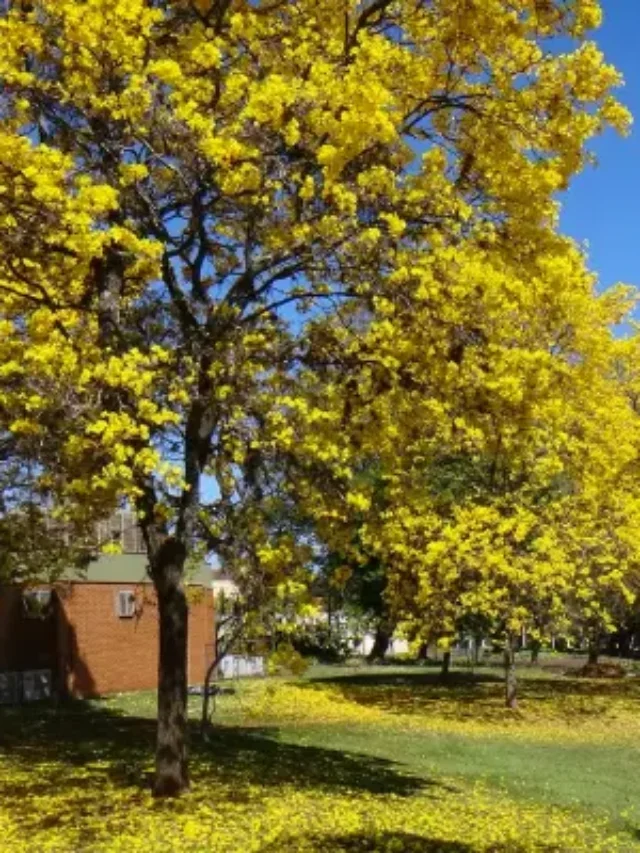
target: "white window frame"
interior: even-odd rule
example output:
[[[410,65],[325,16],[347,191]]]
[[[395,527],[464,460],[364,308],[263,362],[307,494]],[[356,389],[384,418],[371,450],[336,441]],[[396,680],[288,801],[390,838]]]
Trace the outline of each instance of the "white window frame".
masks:
[[[47,617],[51,611],[52,599],[52,589],[41,588],[39,589],[28,589],[23,591],[22,595],[24,612],[27,619],[43,619]]]
[[[125,619],[133,618],[136,614],[136,609],[135,590],[119,590],[117,593],[115,598],[116,614],[118,618]]]

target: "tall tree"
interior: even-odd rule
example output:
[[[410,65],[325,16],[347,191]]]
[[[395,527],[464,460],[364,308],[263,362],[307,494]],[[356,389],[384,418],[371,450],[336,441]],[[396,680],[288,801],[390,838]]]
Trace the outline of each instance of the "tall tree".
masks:
[[[2,403],[14,412],[13,433],[42,430],[52,406],[66,400],[57,425],[62,437],[56,464],[44,470],[69,518],[89,518],[126,498],[138,511],[159,604],[160,646],[156,794],[175,795],[189,784],[185,743],[187,607],[183,585],[184,564],[199,540],[213,550],[224,537],[224,515],[238,502],[237,474],[243,482],[263,441],[286,445],[290,438],[289,411],[301,409],[295,392],[300,362],[310,355],[304,317],[293,317],[291,306],[317,312],[346,300],[361,300],[374,312],[377,282],[394,288],[397,280],[378,275],[396,264],[396,246],[417,244],[427,253],[445,242],[452,251],[471,232],[490,240],[497,229],[536,242],[555,213],[553,196],[585,161],[584,142],[608,121],[622,128],[628,117],[609,92],[620,78],[583,34],[601,20],[595,0],[471,4],[464,0],[296,0],[290,3],[267,0],[36,0],[32,3],[4,2],[0,8],[0,230]],[[559,53],[555,39],[573,38],[576,49]],[[274,566],[279,554],[264,548],[260,559]],[[305,418],[322,421],[322,406]],[[53,398],[41,389],[58,386]]]

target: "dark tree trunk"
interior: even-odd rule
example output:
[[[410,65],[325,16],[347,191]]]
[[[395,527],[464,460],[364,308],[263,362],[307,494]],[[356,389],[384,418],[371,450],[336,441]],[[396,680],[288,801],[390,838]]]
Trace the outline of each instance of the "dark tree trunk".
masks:
[[[210,722],[210,705],[211,707],[210,697],[213,692],[213,686],[212,681],[217,672],[218,667],[225,655],[218,653],[218,647],[216,646],[215,656],[213,660],[206,671],[203,690],[203,696],[201,716],[201,735],[206,736],[207,727]],[[212,707],[215,713],[215,700]]]
[[[631,642],[631,634],[627,629],[623,629],[620,633],[618,648],[618,656],[622,658],[628,658],[632,655],[630,654]]]
[[[537,664],[539,657],[539,653],[541,648],[541,644],[539,640],[534,639],[531,643],[531,664],[533,665]]]
[[[504,652],[505,682],[505,698],[507,707],[514,710],[517,709],[518,704],[517,695],[517,681],[515,661],[515,653],[512,635],[509,635],[506,640]]]
[[[420,661],[426,661],[428,658],[428,642],[422,642],[418,650],[417,659]]]
[[[174,540],[168,539],[162,546],[151,567],[158,601],[160,636],[158,681],[158,703],[156,769],[154,785],[154,795],[160,797],[175,797],[188,788],[189,783],[187,761],[187,667],[188,607],[183,583],[184,549]]]
[[[391,634],[386,625],[379,625],[376,630],[376,632],[373,646],[368,656],[369,663],[370,662],[383,659],[389,647],[391,640]]]
[[[446,650],[443,655],[442,665],[441,667],[440,678],[442,682],[447,682],[449,678],[450,667],[451,659],[451,650]]]
[[[474,638],[474,663],[477,667],[480,662],[481,645],[483,639],[481,635],[476,635]]]
[[[590,639],[588,649],[588,665],[597,665],[599,656],[599,636],[596,636]]]

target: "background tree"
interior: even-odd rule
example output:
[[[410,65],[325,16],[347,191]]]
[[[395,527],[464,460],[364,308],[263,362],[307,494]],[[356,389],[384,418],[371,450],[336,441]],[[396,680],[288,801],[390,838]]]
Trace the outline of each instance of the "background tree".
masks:
[[[39,454],[28,440],[18,439],[6,428],[0,435],[0,584],[27,586],[40,583],[54,583],[64,572],[74,568],[80,573],[100,548],[94,527],[79,524],[68,526],[57,519],[55,503],[40,478],[33,459]]]
[[[331,553],[324,571],[335,608],[348,620],[357,624],[362,634],[373,633],[373,644],[367,656],[371,662],[383,659],[389,648],[395,627],[385,599],[386,571],[379,558],[361,552],[357,558],[352,551],[348,558],[336,553]]]
[[[328,534],[341,536],[347,549],[348,519],[358,513],[362,542],[386,567],[388,600],[411,634],[426,624],[433,635],[454,636],[460,619],[482,616],[503,632],[509,705],[515,705],[514,642],[524,627],[535,633],[566,622],[577,598],[593,603],[605,588],[623,595],[634,571],[634,558],[621,559],[635,512],[631,472],[638,456],[638,431],[635,415],[611,370],[617,347],[611,328],[633,303],[633,295],[623,289],[597,298],[583,259],[572,243],[550,237],[542,255],[520,250],[513,243],[456,247],[456,265],[448,248],[442,254],[451,264],[439,266],[439,252],[415,258],[405,279],[406,288],[425,288],[424,315],[414,294],[403,304],[401,287],[386,303],[386,317],[363,326],[358,316],[350,328],[347,312],[321,334],[347,339],[351,357],[364,363],[359,382],[343,381],[344,442],[351,442],[350,453],[376,457],[385,483],[385,502],[381,506],[371,485],[354,478],[309,499],[318,501],[317,516],[326,515]],[[603,561],[583,554],[590,527],[608,528],[605,494],[617,494],[619,514],[609,517],[616,532],[610,543],[597,539],[606,554]]]

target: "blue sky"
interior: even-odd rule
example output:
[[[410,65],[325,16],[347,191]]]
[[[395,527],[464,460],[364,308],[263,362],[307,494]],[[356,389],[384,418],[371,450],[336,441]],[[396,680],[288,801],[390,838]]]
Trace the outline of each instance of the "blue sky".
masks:
[[[640,286],[640,53],[639,49],[640,17],[640,0],[603,0],[605,19],[603,28],[593,35],[607,59],[622,71],[627,85],[619,91],[621,99],[634,115],[636,123],[630,136],[623,139],[609,132],[592,146],[599,160],[599,166],[588,168],[578,177],[563,198],[562,229],[580,241],[587,241],[591,268],[598,273],[603,287],[622,281]]]

